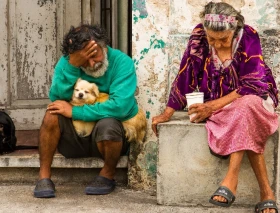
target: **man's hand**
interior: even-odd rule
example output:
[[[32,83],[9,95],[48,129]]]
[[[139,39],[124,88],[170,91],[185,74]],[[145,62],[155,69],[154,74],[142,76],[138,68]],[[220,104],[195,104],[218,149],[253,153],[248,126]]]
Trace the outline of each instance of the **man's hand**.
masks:
[[[72,118],[72,105],[65,101],[64,101],[59,100],[55,101],[49,104],[47,108],[51,114],[58,114],[63,115],[63,116],[68,118]]]
[[[93,41],[89,41],[87,45],[81,50],[75,51],[75,52],[70,54],[69,57],[69,63],[74,66],[79,67],[85,64],[89,59],[90,58],[94,56],[97,52],[97,46],[96,42],[92,40]]]
[[[189,121],[197,123],[204,121],[207,118],[211,116],[213,112],[213,110],[208,103],[199,103],[195,104],[192,104],[188,109],[188,115],[195,113],[197,114]]]

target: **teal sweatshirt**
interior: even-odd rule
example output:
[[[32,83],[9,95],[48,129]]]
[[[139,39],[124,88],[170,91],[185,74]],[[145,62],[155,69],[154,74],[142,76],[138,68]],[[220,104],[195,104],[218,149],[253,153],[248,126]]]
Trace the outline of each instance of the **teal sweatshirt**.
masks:
[[[69,63],[69,56],[62,56],[55,67],[55,69],[49,94],[50,101],[61,100],[70,101],[72,97],[74,86],[78,78],[81,78],[95,84],[99,87],[100,92],[109,94],[109,100],[102,103],[97,103],[93,105],[73,106],[72,111],[72,120],[95,121],[110,117],[123,121],[130,119],[138,113],[138,106],[134,95],[136,90],[137,80],[135,69],[133,61],[130,57],[118,50],[107,46],[108,50],[107,54],[108,56],[109,65],[107,70],[103,76],[96,78],[88,75],[79,68],[74,66]]]

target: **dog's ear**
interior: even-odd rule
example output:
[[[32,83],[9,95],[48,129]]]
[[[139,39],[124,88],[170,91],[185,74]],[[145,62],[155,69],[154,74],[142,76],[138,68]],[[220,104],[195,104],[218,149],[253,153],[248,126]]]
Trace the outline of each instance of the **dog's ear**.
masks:
[[[74,87],[75,89],[77,84],[77,83],[83,79],[79,78],[78,79],[75,84]]]
[[[91,83],[92,87],[91,90],[92,94],[96,96],[97,97],[99,97],[99,90],[96,84],[95,83]]]

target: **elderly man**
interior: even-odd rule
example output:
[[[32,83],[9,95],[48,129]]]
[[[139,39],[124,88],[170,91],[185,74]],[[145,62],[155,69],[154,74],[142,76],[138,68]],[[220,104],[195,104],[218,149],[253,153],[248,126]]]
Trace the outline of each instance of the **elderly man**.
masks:
[[[138,111],[138,107],[134,95],[136,88],[137,81],[134,64],[130,57],[118,50],[112,48],[108,46],[108,39],[105,30],[97,26],[83,25],[76,28],[72,27],[69,32],[65,35],[62,47],[63,56],[61,57],[56,65],[49,96],[52,103],[48,105],[47,110],[40,129],[39,147],[40,161],[40,166],[39,179],[34,190],[34,196],[38,198],[46,198],[55,197],[55,186],[51,179],[51,166],[54,154],[57,148],[61,154],[67,158],[90,157],[99,157],[104,159],[104,166],[97,177],[86,187],[85,193],[90,195],[107,194],[113,191],[115,187],[114,175],[117,163],[121,155],[126,155],[128,148],[128,144],[121,121],[129,119],[136,115]],[[75,82],[80,78],[96,84],[99,88],[100,92],[109,93],[110,99],[105,102],[94,105],[74,106],[70,105],[69,102],[73,93]],[[75,131],[71,120],[93,121],[97,122],[90,136],[86,137],[79,137]]]

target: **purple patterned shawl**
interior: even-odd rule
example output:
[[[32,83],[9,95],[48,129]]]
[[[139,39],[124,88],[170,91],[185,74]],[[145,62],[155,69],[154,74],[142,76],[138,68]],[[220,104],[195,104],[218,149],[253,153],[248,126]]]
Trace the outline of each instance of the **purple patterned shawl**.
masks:
[[[260,41],[258,34],[252,27],[245,25],[243,35],[235,53],[231,64],[227,68],[217,70],[211,60],[211,55],[205,32],[202,24],[198,24],[194,29],[191,35],[180,65],[180,69],[172,85],[167,106],[177,110],[185,109],[186,101],[185,94],[193,92],[197,88],[206,95],[204,97],[205,102],[219,98],[228,94],[236,89],[238,94],[243,95],[253,94],[261,97],[265,99],[270,95],[276,107],[278,104],[277,89],[271,70],[265,63],[263,59]]]

